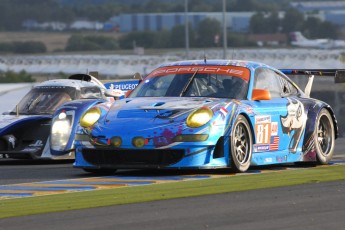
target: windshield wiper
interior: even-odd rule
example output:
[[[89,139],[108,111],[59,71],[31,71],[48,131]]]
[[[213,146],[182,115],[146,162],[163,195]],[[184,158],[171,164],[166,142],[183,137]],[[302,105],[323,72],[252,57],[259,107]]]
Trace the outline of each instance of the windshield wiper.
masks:
[[[188,89],[191,84],[191,83],[194,79],[198,71],[198,68],[193,74],[192,76],[187,83],[183,89],[179,96],[182,97],[184,94]]]

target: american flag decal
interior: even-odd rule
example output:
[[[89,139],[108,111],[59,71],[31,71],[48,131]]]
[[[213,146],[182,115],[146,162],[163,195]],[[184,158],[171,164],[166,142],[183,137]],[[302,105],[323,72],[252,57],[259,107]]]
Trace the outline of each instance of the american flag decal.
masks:
[[[278,150],[279,144],[279,136],[274,136],[272,137],[271,138],[270,151],[273,151]]]
[[[228,111],[225,107],[221,107],[219,111],[220,111],[223,116],[226,117],[226,116],[228,112]]]

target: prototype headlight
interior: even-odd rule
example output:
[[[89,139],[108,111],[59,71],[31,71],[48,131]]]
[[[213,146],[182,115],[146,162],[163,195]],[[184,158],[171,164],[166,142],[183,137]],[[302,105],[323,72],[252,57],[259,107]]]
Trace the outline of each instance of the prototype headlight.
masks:
[[[101,112],[99,108],[95,107],[93,107],[84,113],[80,119],[80,125],[85,128],[88,128],[92,126],[97,122],[101,115]]]
[[[71,128],[71,120],[73,116],[71,115],[67,115],[66,112],[62,111],[58,116],[55,120],[54,118],[51,129],[51,140],[50,138],[51,149],[59,151],[64,150],[68,142],[70,136]]]
[[[202,126],[209,122],[213,115],[213,111],[210,108],[206,107],[202,107],[192,112],[187,118],[186,122],[187,126],[191,127],[192,128],[197,128]]]

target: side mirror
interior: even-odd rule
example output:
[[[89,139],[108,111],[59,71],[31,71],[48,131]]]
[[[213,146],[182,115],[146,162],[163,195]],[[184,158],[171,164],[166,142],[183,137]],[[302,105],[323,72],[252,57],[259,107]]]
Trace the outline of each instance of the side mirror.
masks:
[[[104,93],[105,96],[108,97],[113,97],[115,99],[119,99],[124,97],[125,95],[125,94],[122,90],[118,89],[106,89]]]
[[[252,94],[252,100],[271,100],[271,95],[269,91],[270,90],[262,89],[253,89]]]

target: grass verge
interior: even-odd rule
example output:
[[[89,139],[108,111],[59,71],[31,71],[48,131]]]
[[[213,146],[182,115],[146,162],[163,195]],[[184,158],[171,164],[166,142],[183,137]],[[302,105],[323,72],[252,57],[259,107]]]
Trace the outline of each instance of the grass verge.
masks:
[[[249,175],[233,176],[209,179],[167,183],[141,186],[80,192],[25,198],[9,199],[0,201],[0,218],[64,211],[98,207],[150,201],[197,196],[233,192],[258,189],[288,186],[310,183],[316,183],[339,180],[345,180],[345,165],[337,165],[330,167],[321,167],[297,170],[288,170]]]

